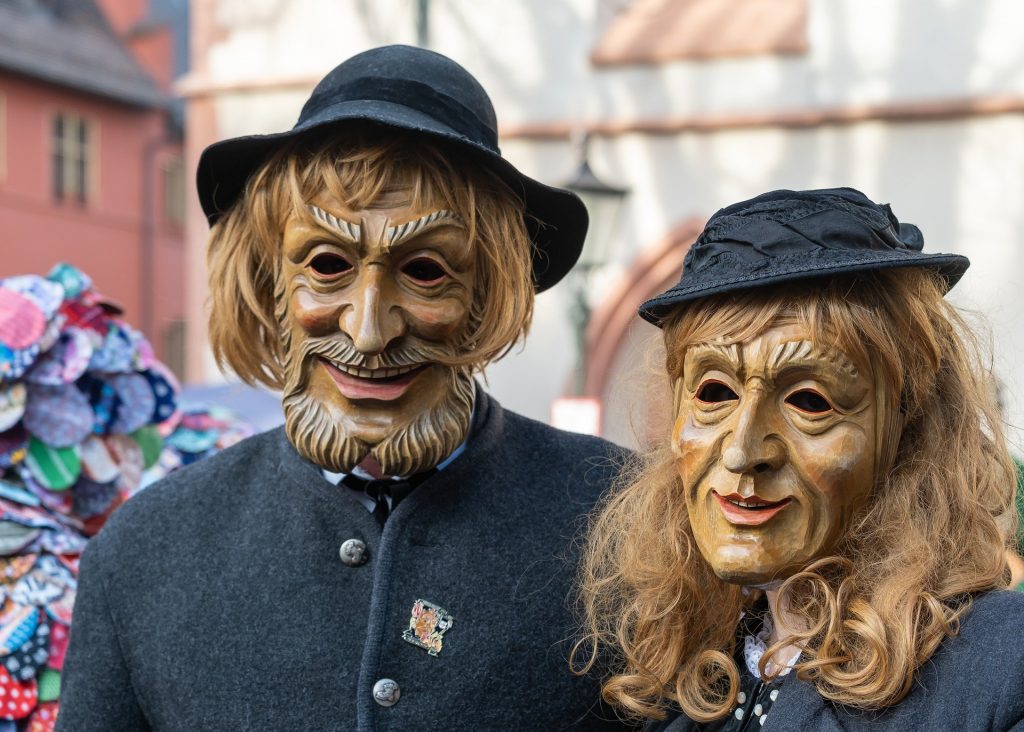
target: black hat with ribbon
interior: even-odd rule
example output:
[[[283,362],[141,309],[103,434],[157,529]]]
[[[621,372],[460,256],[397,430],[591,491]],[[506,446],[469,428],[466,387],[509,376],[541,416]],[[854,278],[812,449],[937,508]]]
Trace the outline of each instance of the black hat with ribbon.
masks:
[[[294,127],[288,132],[240,137],[212,144],[204,150],[197,169],[197,186],[202,207],[211,226],[239,199],[251,174],[281,146],[297,138],[348,121],[359,120],[422,134],[460,149],[500,177],[525,203],[527,228],[535,247],[532,261],[537,292],[554,285],[573,267],[581,251],[588,224],[587,210],[581,200],[570,191],[547,186],[522,174],[500,155],[494,109],[484,89],[468,71],[444,55],[416,47],[393,45],[369,50],[344,61],[320,81],[305,104]]]
[[[685,256],[681,279],[674,287],[640,305],[639,316],[657,326],[679,304],[707,296],[794,281],[890,268],[919,267],[934,269],[944,278],[947,290],[954,286],[969,266],[969,260],[961,255],[923,253],[923,237],[916,225],[899,222],[888,205],[875,204],[862,193],[849,187],[806,191],[776,190],[727,207],[714,214]]]

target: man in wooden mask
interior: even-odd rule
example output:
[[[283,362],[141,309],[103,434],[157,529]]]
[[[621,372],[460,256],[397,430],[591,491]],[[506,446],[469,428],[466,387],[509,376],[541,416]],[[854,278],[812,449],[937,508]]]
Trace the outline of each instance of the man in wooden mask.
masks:
[[[600,729],[618,726],[593,714],[597,685],[569,674],[563,644],[570,622],[564,603],[573,567],[564,559],[577,516],[590,508],[611,477],[614,450],[601,440],[562,433],[504,410],[475,384],[474,376],[523,337],[531,317],[534,292],[554,285],[575,264],[586,231],[587,213],[575,195],[530,180],[499,156],[494,112],[483,89],[464,69],[442,55],[409,47],[386,47],[361,54],[340,65],[317,86],[292,132],[223,141],[205,150],[198,171],[199,196],[210,221],[210,331],[214,355],[243,379],[282,390],[286,427],[251,439],[145,491],[114,518],[84,557],[59,725],[68,730],[319,729]]]

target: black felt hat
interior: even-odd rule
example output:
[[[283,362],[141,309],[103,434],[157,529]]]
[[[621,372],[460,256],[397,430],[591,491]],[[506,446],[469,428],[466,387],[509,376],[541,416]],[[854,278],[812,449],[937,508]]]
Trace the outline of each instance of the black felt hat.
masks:
[[[527,227],[534,245],[533,270],[538,293],[557,283],[573,266],[581,253],[589,218],[583,202],[570,191],[547,186],[520,173],[499,152],[495,112],[485,90],[468,71],[447,57],[421,48],[397,45],[364,51],[340,64],[318,84],[304,106],[294,127],[289,132],[233,138],[208,146],[201,156],[197,172],[197,186],[202,207],[211,226],[238,200],[250,175],[276,150],[293,139],[311,134],[330,134],[330,127],[348,121],[359,120],[422,134],[457,147],[499,176],[525,202]]]
[[[966,256],[922,253],[923,237],[916,225],[899,222],[888,205],[877,205],[859,191],[848,188],[803,191],[776,190],[722,209],[713,215],[684,258],[681,279],[674,287],[640,305],[639,315],[659,327],[664,317],[681,303],[712,295],[793,281],[890,268],[922,267],[936,270],[945,279],[948,291],[970,266]]]

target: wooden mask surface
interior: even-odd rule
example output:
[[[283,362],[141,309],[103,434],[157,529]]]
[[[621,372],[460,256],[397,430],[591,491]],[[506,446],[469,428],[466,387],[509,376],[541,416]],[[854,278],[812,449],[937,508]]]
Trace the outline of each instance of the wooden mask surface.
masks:
[[[734,584],[769,587],[831,552],[849,528],[852,516],[865,504],[873,488],[882,447],[879,432],[888,419],[878,411],[887,409],[872,375],[857,367],[845,353],[815,342],[806,326],[792,324],[774,326],[741,343],[699,343],[686,349],[682,378],[675,383],[676,418],[672,439],[692,529],[700,551],[719,577]]]
[[[322,193],[289,219],[285,227],[277,293],[277,312],[285,352],[286,374],[283,398],[288,436],[299,452],[325,469],[348,472],[366,456],[372,454],[386,474],[406,475],[432,468],[456,449],[468,433],[474,386],[470,367],[450,365],[450,360],[462,352],[465,333],[471,319],[475,281],[475,253],[460,215],[447,210],[413,205],[410,189],[385,192],[363,210],[352,210],[332,194]]]

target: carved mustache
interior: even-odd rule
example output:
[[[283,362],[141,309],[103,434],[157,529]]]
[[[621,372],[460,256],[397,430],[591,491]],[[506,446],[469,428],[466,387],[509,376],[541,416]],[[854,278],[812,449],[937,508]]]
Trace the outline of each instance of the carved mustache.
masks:
[[[310,337],[303,340],[296,356],[292,361],[293,367],[290,371],[285,393],[292,394],[306,387],[312,363],[317,358],[324,359],[343,367],[373,370],[402,369],[428,364],[450,365],[456,350],[453,345],[427,343],[415,338],[405,338],[379,354],[368,355],[357,350],[348,336],[342,333],[321,337]]]
[[[404,339],[401,343],[375,355],[368,355],[357,350],[350,339],[344,333],[318,338],[309,338],[304,341],[300,353],[300,359],[305,362],[314,357],[318,357],[347,366],[372,369],[400,368],[428,363],[444,363],[453,356],[453,348],[442,344],[430,344],[414,339]]]

